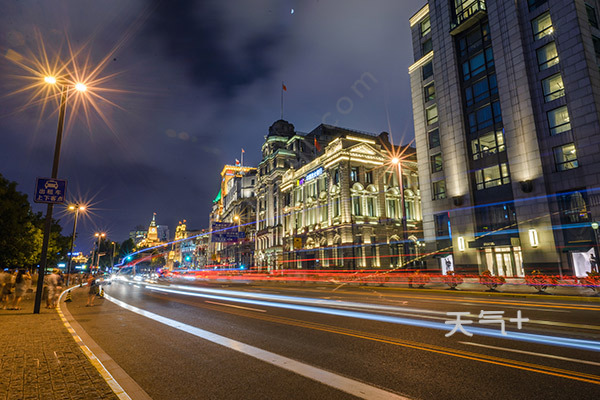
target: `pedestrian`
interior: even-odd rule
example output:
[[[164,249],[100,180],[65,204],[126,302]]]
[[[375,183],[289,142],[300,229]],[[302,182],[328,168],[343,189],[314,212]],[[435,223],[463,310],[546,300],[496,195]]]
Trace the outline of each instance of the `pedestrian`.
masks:
[[[19,306],[23,296],[29,288],[31,284],[32,278],[28,270],[22,268],[18,270],[15,280],[15,288],[13,304],[12,309],[14,310],[18,310],[22,309]]]
[[[96,280],[94,275],[93,274],[89,274],[87,282],[88,288],[89,286],[88,296],[88,300],[86,306],[87,307],[92,307],[97,293],[98,293],[98,288]]]
[[[53,272],[48,276],[47,283],[48,293],[47,304],[47,308],[51,309],[56,307],[57,293],[59,293],[59,280],[58,269],[53,269]]]
[[[10,301],[10,295],[12,292],[14,281],[14,276],[11,269],[4,269],[0,274],[0,302],[2,302],[2,309],[6,310]]]

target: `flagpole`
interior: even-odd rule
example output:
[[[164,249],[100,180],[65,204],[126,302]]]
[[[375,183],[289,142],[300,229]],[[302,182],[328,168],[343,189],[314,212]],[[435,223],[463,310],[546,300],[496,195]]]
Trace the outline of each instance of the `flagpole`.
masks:
[[[243,163],[244,151],[242,148],[241,155],[241,165],[240,165],[243,169]]]
[[[284,84],[283,80],[281,84],[281,118],[283,121],[283,96],[284,88],[283,90]]]

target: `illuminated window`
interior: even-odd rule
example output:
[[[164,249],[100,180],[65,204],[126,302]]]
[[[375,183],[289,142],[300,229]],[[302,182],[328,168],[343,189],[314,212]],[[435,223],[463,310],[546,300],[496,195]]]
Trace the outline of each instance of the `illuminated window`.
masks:
[[[428,16],[420,23],[421,31],[421,36],[424,36],[428,34],[431,30],[431,24],[430,17]]]
[[[562,77],[560,73],[558,73],[542,80],[542,84],[545,102],[549,102],[564,96],[564,87]]]
[[[576,153],[576,149],[574,143],[570,143],[554,148],[554,155],[556,167],[558,171],[563,171],[576,168],[578,167],[578,162]]]
[[[551,19],[549,11],[545,13],[536,18],[532,22],[532,27],[535,41],[536,40],[540,39],[545,36],[553,33],[553,28]]]
[[[463,64],[463,77],[464,81],[468,81],[473,77],[483,72],[494,65],[493,54],[491,47],[490,47],[475,55],[465,62]]]
[[[471,86],[465,89],[465,98],[467,107],[471,106],[476,103],[480,102],[487,99],[492,95],[498,93],[498,89],[497,84],[496,75],[492,74],[478,81]]]
[[[563,106],[547,112],[550,129],[551,136],[562,133],[571,129],[570,120],[568,112],[567,106]]]
[[[352,167],[350,173],[350,178],[352,182],[358,182],[358,167]]]
[[[478,170],[477,169],[474,174],[475,176],[476,190],[481,190],[506,184],[510,183],[510,179],[506,162],[499,165],[496,165]]]
[[[438,114],[437,105],[433,105],[433,106],[426,109],[426,114],[427,124],[430,125],[435,123],[438,122]]]
[[[559,60],[558,54],[555,42],[553,41],[544,46],[540,48],[536,51],[539,69],[541,71],[551,67],[552,66],[558,64]]]
[[[333,200],[333,208],[334,206],[333,212],[333,216],[335,217],[339,217],[340,215],[340,198],[338,197]]]
[[[435,99],[435,88],[434,83],[432,83],[424,87],[424,92],[425,102],[431,101]]]
[[[394,219],[398,218],[397,211],[396,203],[396,199],[387,199],[386,202],[387,210],[387,214],[388,218]]]
[[[373,173],[372,171],[369,171],[365,172],[365,183],[368,184],[372,184],[373,182]]]
[[[425,80],[432,76],[433,74],[433,68],[432,61],[431,61],[422,66],[422,79]]]
[[[352,196],[352,205],[353,215],[357,216],[361,216],[362,215],[361,210],[361,200],[360,196]]]
[[[433,182],[433,194],[432,196],[433,200],[441,199],[445,199],[446,197],[446,191],[445,180],[441,180],[439,181]]]
[[[373,197],[368,197],[366,198],[367,216],[372,217],[378,216],[377,215],[376,208],[376,204],[375,200],[377,200]]]
[[[491,154],[495,154],[500,152],[505,151],[505,147],[503,135],[502,131],[497,131],[495,132],[491,132],[481,136],[471,141],[473,159],[476,160]]]

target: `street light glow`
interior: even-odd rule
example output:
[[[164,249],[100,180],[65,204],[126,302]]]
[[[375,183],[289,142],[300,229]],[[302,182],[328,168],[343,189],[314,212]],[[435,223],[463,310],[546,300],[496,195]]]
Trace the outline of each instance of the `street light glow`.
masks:
[[[46,76],[45,78],[44,76],[44,81],[49,84],[56,84],[56,78],[52,76]]]
[[[87,86],[84,84],[80,82],[79,82],[75,84],[75,89],[80,92],[85,92],[87,90]]]
[[[401,160],[397,157],[393,157],[391,161],[393,163],[391,164],[397,165],[400,161]]]

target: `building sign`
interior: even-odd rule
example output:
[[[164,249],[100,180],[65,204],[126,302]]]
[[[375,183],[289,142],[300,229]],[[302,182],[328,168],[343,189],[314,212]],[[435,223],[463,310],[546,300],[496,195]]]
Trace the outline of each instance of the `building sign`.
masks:
[[[34,195],[34,202],[39,203],[59,204],[64,203],[66,195],[66,187],[67,181],[65,180],[46,178],[38,178]]]
[[[224,222],[212,222],[211,229],[211,242],[233,243],[245,237],[245,232],[239,232],[237,226],[232,223]]]
[[[302,185],[307,182],[311,181],[322,175],[324,171],[324,167],[319,167],[319,168],[311,172],[304,177],[298,180],[297,183],[298,186]]]

